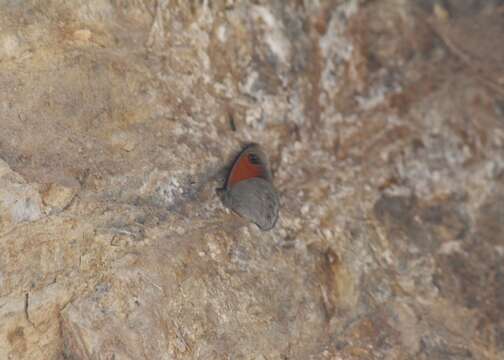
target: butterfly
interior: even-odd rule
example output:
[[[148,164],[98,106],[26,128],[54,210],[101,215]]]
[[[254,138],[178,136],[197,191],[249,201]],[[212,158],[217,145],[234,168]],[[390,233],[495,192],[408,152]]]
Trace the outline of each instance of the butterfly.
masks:
[[[224,205],[242,217],[256,224],[260,229],[265,231],[273,228],[278,220],[280,203],[278,194],[272,183],[272,176],[267,158],[259,145],[254,143],[246,146],[237,156],[232,165],[223,188],[218,190],[219,195]]]

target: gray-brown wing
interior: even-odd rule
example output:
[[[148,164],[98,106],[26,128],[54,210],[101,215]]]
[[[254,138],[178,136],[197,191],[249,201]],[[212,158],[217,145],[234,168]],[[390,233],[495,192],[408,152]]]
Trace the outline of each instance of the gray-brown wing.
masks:
[[[271,183],[261,178],[254,178],[248,180],[242,181],[233,186],[222,198],[224,205],[231,209],[243,217],[255,223],[261,230],[269,230],[274,227],[278,218],[279,208],[279,197],[275,189]]]

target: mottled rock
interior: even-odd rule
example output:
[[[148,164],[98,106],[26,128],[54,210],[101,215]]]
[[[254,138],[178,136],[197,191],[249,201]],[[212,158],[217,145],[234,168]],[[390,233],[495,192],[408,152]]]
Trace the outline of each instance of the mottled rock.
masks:
[[[504,217],[504,139],[501,35],[502,4],[499,0],[385,1],[152,1],[110,2],[97,0],[69,1],[1,2],[0,13],[0,359],[504,359]],[[259,142],[268,155],[281,206],[276,228],[266,233],[226,211],[214,190],[223,186],[227,166],[244,143]]]
[[[76,194],[78,190],[77,184],[73,186],[70,185],[66,186],[55,183],[47,185],[47,189],[42,193],[42,200],[44,204],[49,208],[51,212],[57,211],[61,211],[70,205]]]
[[[39,219],[43,216],[42,209],[42,205],[40,196],[35,186],[28,184],[22,176],[11,170],[6,162],[0,160],[0,234],[7,232],[12,229],[18,224],[34,221]]]

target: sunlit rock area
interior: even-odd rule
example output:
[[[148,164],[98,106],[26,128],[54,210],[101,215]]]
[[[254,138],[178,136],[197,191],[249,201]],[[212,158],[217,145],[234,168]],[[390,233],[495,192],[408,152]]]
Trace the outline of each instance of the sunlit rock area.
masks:
[[[247,360],[328,359],[504,359],[504,2],[500,0],[345,0],[295,1],[229,0],[48,0],[0,1],[0,359],[98,359],[240,359]],[[264,232],[223,206],[215,190],[223,186],[231,160],[247,143],[259,143],[269,158],[281,206],[275,228]]]

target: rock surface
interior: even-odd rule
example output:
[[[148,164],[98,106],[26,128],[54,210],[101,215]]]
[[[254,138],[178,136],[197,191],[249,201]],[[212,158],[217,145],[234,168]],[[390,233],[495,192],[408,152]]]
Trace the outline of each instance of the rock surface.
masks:
[[[0,359],[504,359],[504,77],[501,27],[504,10],[501,1],[238,1],[172,1],[36,0],[0,2]],[[223,169],[246,142],[260,142],[269,155],[282,204],[279,221],[273,231],[263,232],[224,209],[214,190],[223,183]]]

